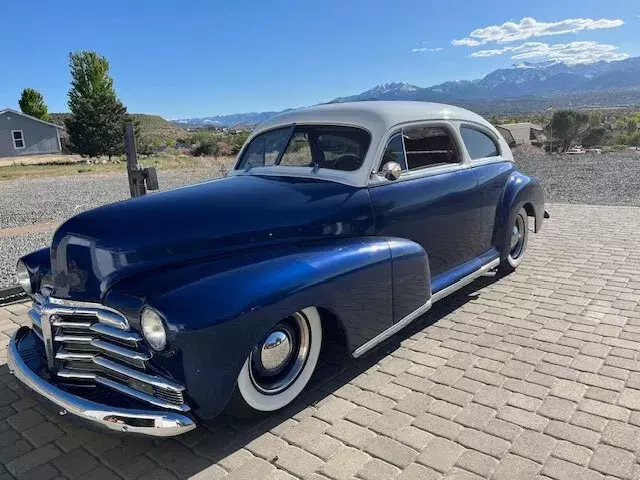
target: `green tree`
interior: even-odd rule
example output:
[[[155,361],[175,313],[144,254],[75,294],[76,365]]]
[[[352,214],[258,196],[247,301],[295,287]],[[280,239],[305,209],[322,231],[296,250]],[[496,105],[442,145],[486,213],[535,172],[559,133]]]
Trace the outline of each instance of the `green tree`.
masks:
[[[234,156],[240,151],[243,145],[249,136],[251,132],[244,132],[244,131],[234,135],[231,141],[230,148],[231,146],[231,152]]]
[[[70,53],[70,67],[72,79],[68,105],[72,115],[65,123],[69,134],[69,144],[71,150],[83,156],[96,157],[102,155],[112,156],[122,154],[124,150],[124,125],[129,119],[126,108],[118,98],[113,87],[113,80],[108,74],[109,64],[106,58],[95,52],[87,51]]]
[[[589,128],[582,137],[581,143],[585,148],[589,148],[603,145],[605,142],[605,138],[607,134],[607,130],[604,126],[600,125],[598,126],[594,126]]]
[[[569,110],[560,110],[553,113],[551,121],[550,128],[553,132],[554,139],[559,139],[561,143],[562,152],[566,152],[570,148],[572,143],[577,139],[585,132],[589,125],[589,116],[585,113]]]
[[[47,107],[44,102],[44,99],[41,93],[34,89],[30,88],[25,88],[18,103],[22,112],[33,117],[38,118],[42,120],[49,121],[50,118]]]

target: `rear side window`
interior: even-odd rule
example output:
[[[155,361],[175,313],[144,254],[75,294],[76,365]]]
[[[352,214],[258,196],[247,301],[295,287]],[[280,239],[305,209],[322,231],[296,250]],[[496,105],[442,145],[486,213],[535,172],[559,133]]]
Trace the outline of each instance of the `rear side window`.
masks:
[[[461,135],[466,148],[472,160],[493,157],[500,155],[498,147],[495,141],[488,135],[476,129],[465,127],[460,127]]]
[[[408,170],[415,170],[435,166],[460,163],[460,158],[457,149],[452,137],[446,128],[438,126],[418,126],[407,128],[403,130],[403,138]]]

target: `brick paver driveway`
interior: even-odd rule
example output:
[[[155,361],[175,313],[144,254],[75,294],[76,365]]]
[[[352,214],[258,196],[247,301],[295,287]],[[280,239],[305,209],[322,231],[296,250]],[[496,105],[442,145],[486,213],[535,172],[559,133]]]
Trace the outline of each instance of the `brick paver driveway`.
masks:
[[[534,478],[573,479],[640,478],[637,456],[640,446],[640,303],[640,208],[553,205],[543,233],[531,237],[528,254],[517,273],[499,279],[488,277],[435,306],[428,314],[365,358],[344,362],[337,347],[332,348],[302,401],[278,415],[240,423],[224,416],[181,437],[164,441],[98,434],[79,427],[38,406],[18,387],[5,366],[0,369],[0,478],[112,478],[287,479],[296,477],[322,479],[485,479],[508,480]],[[0,327],[7,335],[27,321],[25,304],[0,309]]]

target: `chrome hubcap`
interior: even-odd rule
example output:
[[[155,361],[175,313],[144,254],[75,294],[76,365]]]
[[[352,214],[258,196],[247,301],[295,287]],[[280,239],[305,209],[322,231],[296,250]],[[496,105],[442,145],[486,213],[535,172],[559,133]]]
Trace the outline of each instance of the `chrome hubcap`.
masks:
[[[279,393],[285,390],[296,380],[303,369],[308,356],[311,342],[311,332],[306,317],[298,312],[276,325],[263,342],[254,348],[250,355],[249,362],[249,369],[250,377],[255,387],[262,393],[271,395]]]
[[[263,343],[260,355],[260,360],[264,368],[268,371],[274,371],[284,365],[289,358],[292,352],[292,343],[290,337],[284,332],[279,330],[271,333]]]
[[[519,257],[522,252],[524,243],[524,237],[525,233],[524,228],[524,219],[519,214],[513,227],[510,243],[510,256],[515,259],[515,258]]]

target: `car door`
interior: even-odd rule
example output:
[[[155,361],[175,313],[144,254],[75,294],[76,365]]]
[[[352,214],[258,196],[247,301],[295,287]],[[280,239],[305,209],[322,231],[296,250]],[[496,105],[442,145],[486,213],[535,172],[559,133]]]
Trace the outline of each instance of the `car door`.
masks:
[[[404,128],[391,134],[381,160],[379,170],[387,161],[394,161],[400,164],[403,174],[396,180],[381,179],[377,174],[370,184],[370,191],[376,222],[377,235],[406,238],[420,244],[428,254],[432,280],[432,290],[437,283],[433,279],[475,257],[478,250],[477,239],[479,224],[475,213],[477,179],[464,156],[454,126],[447,122],[426,122]]]
[[[460,135],[465,148],[473,171],[478,181],[476,210],[478,214],[479,225],[478,234],[478,256],[490,251],[495,245],[496,240],[494,236],[497,209],[501,199],[504,189],[509,177],[515,170],[515,166],[510,160],[506,160],[502,155],[502,150],[501,143],[494,133],[486,128],[473,124],[461,123],[459,127]]]

